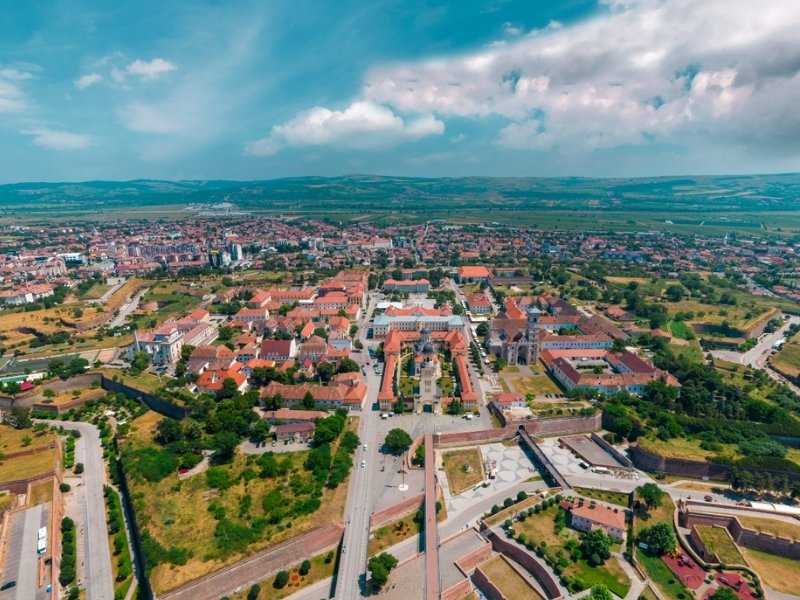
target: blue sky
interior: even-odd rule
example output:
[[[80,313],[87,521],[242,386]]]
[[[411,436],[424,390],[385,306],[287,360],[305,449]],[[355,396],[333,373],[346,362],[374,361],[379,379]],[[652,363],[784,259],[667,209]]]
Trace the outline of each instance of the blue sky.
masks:
[[[498,176],[644,176],[670,174],[800,171],[800,46],[797,42],[800,6],[796,0],[563,0],[395,0],[191,1],[88,2],[51,0],[5,3],[0,29],[0,182],[152,178],[177,179],[247,179],[356,173],[423,176],[493,175]]]

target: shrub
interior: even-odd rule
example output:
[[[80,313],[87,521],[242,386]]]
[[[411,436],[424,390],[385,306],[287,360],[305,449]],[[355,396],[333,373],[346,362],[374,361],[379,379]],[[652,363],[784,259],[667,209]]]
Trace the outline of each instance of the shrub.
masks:
[[[302,563],[299,569],[299,573],[304,576],[308,574],[312,566],[310,561],[306,559]]]
[[[69,484],[65,483],[62,482],[59,486],[59,490],[63,493],[67,493],[71,490],[71,486]]]
[[[273,585],[276,589],[280,589],[284,588],[287,584],[289,580],[289,573],[284,570],[278,572],[275,578]]]
[[[75,466],[74,470],[75,474],[79,475],[83,473],[84,471],[84,464],[82,463],[77,463]]]
[[[261,590],[260,586],[257,584],[253,584],[249,590],[247,596],[247,600],[258,600]]]

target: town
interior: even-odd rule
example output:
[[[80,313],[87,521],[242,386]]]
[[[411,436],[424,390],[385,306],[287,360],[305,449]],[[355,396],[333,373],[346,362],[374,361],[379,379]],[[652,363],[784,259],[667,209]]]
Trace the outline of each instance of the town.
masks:
[[[230,203],[220,212],[169,219],[76,220],[47,226],[31,221],[0,230],[0,513],[0,598],[180,599],[463,598],[790,599],[800,588],[800,308],[800,238],[766,231],[596,231],[434,221],[386,225],[249,214]]]

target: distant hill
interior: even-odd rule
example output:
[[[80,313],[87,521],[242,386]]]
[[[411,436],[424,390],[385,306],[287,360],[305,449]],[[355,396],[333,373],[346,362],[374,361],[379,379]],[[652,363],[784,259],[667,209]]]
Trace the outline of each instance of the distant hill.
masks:
[[[105,210],[147,206],[205,204],[229,201],[246,210],[286,213],[346,213],[400,211],[427,212],[469,210],[587,210],[662,211],[672,209],[683,211],[796,211],[800,205],[800,174],[679,177],[628,179],[551,178],[416,178],[355,175],[328,178],[318,177],[289,178],[259,181],[177,181],[137,180],[124,182],[92,181],[77,183],[21,183],[0,185],[0,208],[7,214],[22,211],[55,213],[80,209]]]

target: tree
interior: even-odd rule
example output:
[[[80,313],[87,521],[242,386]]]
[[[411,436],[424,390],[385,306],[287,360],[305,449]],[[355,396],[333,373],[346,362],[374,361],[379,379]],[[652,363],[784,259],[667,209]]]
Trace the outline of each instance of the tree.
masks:
[[[131,362],[131,369],[136,372],[140,372],[144,371],[148,367],[150,363],[150,357],[146,352],[138,351],[134,353],[133,359]]]
[[[235,380],[231,377],[227,377],[223,379],[222,386],[219,396],[226,398],[230,398],[234,396],[238,393],[238,386]]]
[[[359,365],[353,360],[348,358],[344,358],[339,364],[337,368],[337,373],[359,372],[360,368]]]
[[[425,448],[423,444],[418,444],[415,450],[414,456],[412,460],[413,464],[420,466],[424,465],[425,455]]]
[[[592,587],[589,594],[585,597],[591,600],[613,600],[613,597],[607,586],[604,584],[599,584]]]
[[[307,410],[314,410],[316,407],[316,402],[312,394],[309,390],[304,396],[302,400],[302,407]]]
[[[333,363],[327,362],[322,362],[317,365],[316,370],[319,377],[322,382],[330,381],[334,374],[336,369]]]
[[[372,584],[379,589],[383,587],[388,580],[388,576],[391,571],[398,563],[397,559],[391,554],[385,552],[377,556],[370,558],[367,565],[371,575]]]
[[[32,427],[32,422],[30,416],[30,409],[25,408],[18,406],[13,406],[10,412],[10,417],[7,419],[9,424],[16,429],[26,429]]]
[[[74,470],[75,474],[79,475],[83,473],[84,471],[84,464],[82,463],[77,463],[74,468]]]
[[[665,494],[656,483],[647,483],[636,488],[636,495],[646,504],[648,509],[658,507],[661,503]]]
[[[385,445],[391,454],[399,455],[408,450],[412,443],[412,440],[408,433],[402,429],[394,428],[387,433],[385,440]]]
[[[178,441],[182,438],[183,433],[180,422],[178,420],[167,417],[160,422],[157,427],[157,434],[156,439],[162,444],[167,444]]]
[[[273,585],[277,589],[281,589],[285,587],[289,580],[289,574],[286,570],[282,570],[277,573]]]
[[[299,574],[304,576],[308,574],[311,568],[311,562],[307,559],[305,560],[304,560],[299,568]]]
[[[456,416],[462,414],[463,410],[463,406],[461,402],[457,400],[452,400],[448,408],[448,414]]]
[[[679,302],[683,299],[684,295],[684,290],[683,286],[677,284],[673,284],[666,288],[665,294],[668,300],[672,302]]]
[[[662,522],[643,529],[639,534],[638,542],[646,544],[646,553],[656,556],[659,556],[673,552],[676,546],[677,542],[673,527],[670,523]]]
[[[234,455],[239,442],[239,438],[234,431],[225,430],[218,433],[212,439],[211,444],[214,450],[214,458],[215,462],[226,462],[232,459]]]
[[[720,586],[714,593],[709,596],[709,600],[738,600],[739,596],[727,587]]]
[[[600,564],[611,557],[611,538],[600,529],[595,529],[585,534],[582,540],[581,547],[584,556],[590,557],[589,560],[596,566]]]
[[[247,596],[247,600],[258,600],[261,590],[260,586],[257,584],[253,584],[249,590]]]

